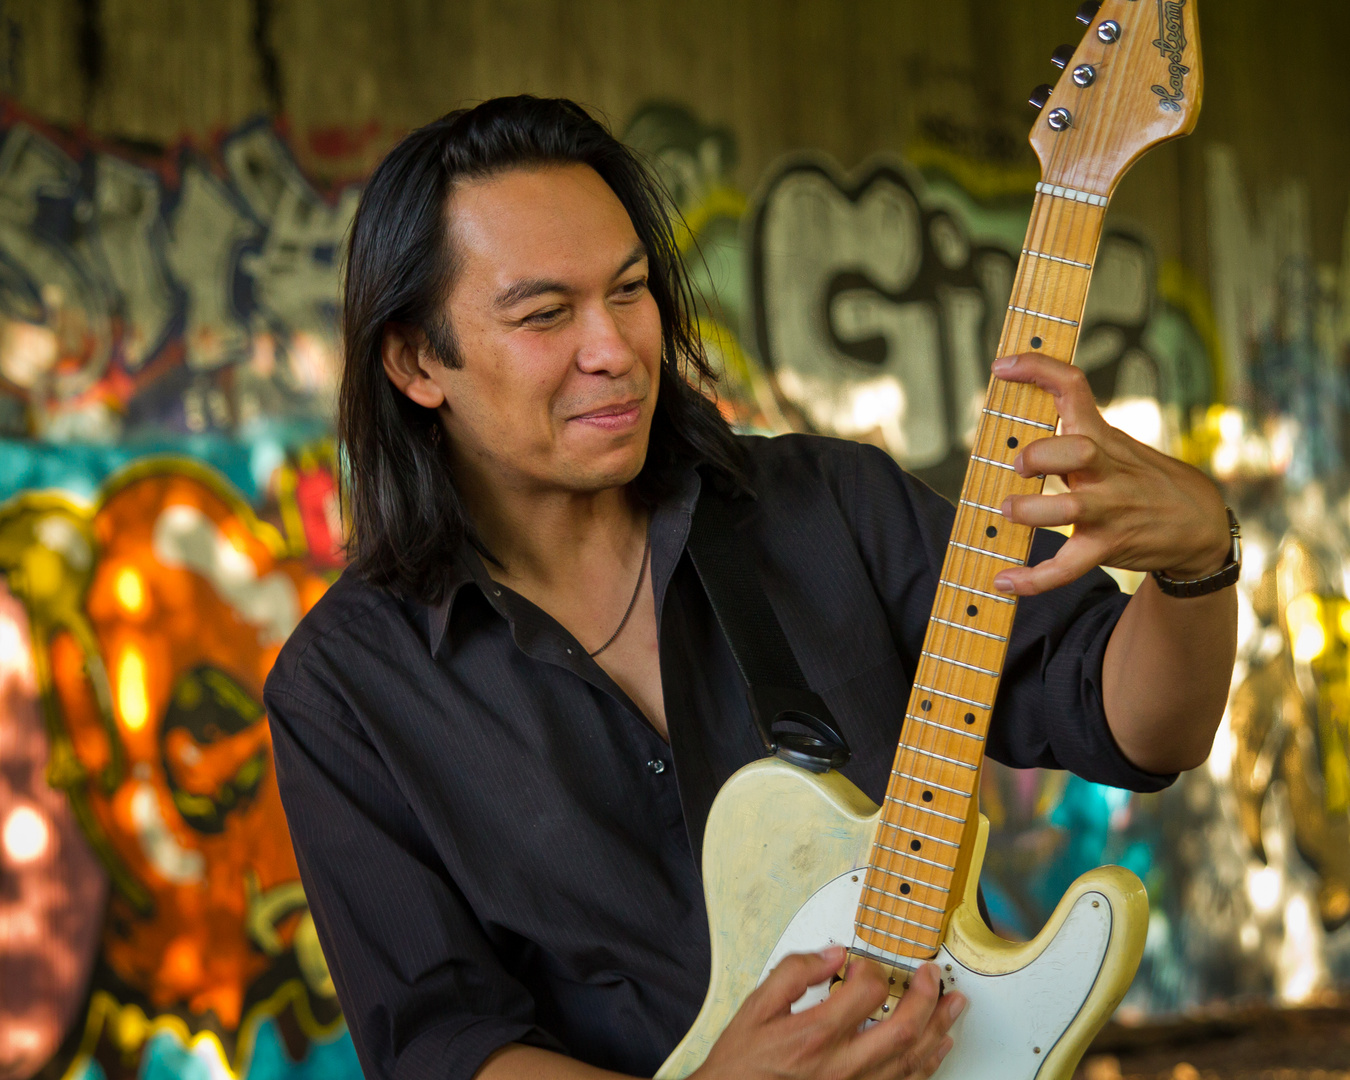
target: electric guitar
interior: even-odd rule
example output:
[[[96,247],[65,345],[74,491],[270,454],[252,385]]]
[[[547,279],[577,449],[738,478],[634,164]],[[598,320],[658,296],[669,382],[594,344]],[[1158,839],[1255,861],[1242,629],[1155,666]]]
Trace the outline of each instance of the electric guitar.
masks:
[[[991,585],[997,571],[1027,559],[1033,530],[1006,521],[998,508],[1007,495],[1040,492],[1044,480],[1020,478],[1011,466],[1019,445],[1054,433],[1058,419],[1052,397],[1035,387],[991,379],[886,794],[880,808],[838,773],[813,774],[772,757],[742,768],[723,786],[709,814],[702,863],[711,936],[712,972],[707,998],[693,1026],[658,1072],[658,1078],[684,1077],[698,1067],[747,996],[786,955],[840,945],[889,967],[895,994],[872,1017],[879,1020],[894,1007],[910,973],[930,959],[939,964],[944,990],[960,990],[970,1002],[952,1029],[955,1045],[936,1075],[947,1080],[1065,1080],[1129,987],[1142,954],[1148,917],[1147,895],[1137,877],[1120,867],[1103,867],[1078,878],[1035,940],[1015,945],[987,930],[975,905],[989,825],[976,806],[987,731],[1017,602]],[[1052,91],[1041,87],[1032,103],[1044,106],[1030,137],[1043,169],[999,347],[999,356],[1033,350],[1066,360],[1072,358],[1109,197],[1127,168],[1151,146],[1191,132],[1199,115],[1202,81],[1194,0],[1108,0],[1079,10],[1088,30],[1076,51],[1056,50],[1064,73]],[[833,979],[811,988],[793,1009],[809,1008],[827,997]]]

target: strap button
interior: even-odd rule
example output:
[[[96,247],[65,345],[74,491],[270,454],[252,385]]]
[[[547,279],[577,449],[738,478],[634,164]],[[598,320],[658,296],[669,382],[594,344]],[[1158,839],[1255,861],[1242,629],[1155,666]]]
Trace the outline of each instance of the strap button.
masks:
[[[660,759],[652,759],[647,762],[647,767],[648,771],[655,775],[661,775],[666,769],[666,765],[664,761]]]

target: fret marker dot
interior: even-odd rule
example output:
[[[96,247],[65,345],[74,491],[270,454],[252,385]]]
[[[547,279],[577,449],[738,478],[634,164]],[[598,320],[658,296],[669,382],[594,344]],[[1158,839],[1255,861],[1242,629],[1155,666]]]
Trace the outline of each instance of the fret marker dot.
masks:
[[[905,883],[900,886],[900,890],[902,894],[908,894],[911,890],[910,884]]]
[[[930,710],[932,705],[931,700],[923,700],[921,703],[921,708],[925,711]]]
[[[978,615],[978,606],[972,604],[967,607],[967,615],[973,617]]]
[[[1015,436],[1007,438],[1007,446],[1012,449],[1014,449],[1019,445],[1019,441]]]
[[[964,719],[967,724],[973,724],[976,718],[974,713],[969,712],[965,714]]]
[[[932,791],[925,790],[922,794],[923,801],[927,802],[931,802],[933,798],[933,794]]]
[[[1033,336],[1030,340],[1030,346],[1034,349],[1038,349],[1042,347],[1043,342],[1041,336]]]
[[[998,532],[997,528],[991,525],[986,530],[986,536],[990,538],[996,537]]]
[[[910,846],[913,851],[919,851],[921,848],[921,841],[917,840],[912,840]]]

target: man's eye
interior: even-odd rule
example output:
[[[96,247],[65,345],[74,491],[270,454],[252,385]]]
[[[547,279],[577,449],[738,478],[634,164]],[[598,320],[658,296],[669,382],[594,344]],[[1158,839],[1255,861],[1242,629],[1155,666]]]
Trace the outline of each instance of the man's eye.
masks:
[[[523,322],[528,324],[539,325],[546,325],[557,320],[562,312],[562,308],[551,308],[541,311],[532,313],[524,317]]]
[[[633,298],[638,296],[646,290],[647,286],[647,279],[641,278],[621,285],[617,291],[621,297],[628,298]]]

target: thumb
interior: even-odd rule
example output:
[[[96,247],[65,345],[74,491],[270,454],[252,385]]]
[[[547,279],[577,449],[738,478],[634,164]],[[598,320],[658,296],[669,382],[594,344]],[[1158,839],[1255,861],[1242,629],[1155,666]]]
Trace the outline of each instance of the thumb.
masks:
[[[842,968],[847,952],[842,946],[833,946],[818,953],[801,953],[788,955],[776,966],[763,983],[747,998],[743,1008],[754,1018],[765,1020],[786,1013],[808,988],[828,979]]]

